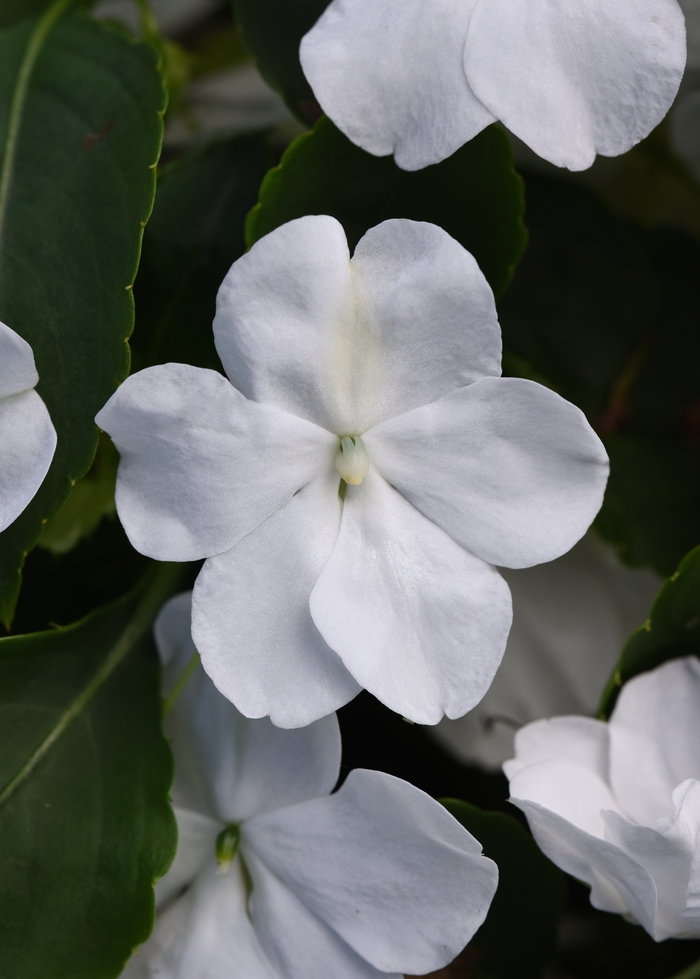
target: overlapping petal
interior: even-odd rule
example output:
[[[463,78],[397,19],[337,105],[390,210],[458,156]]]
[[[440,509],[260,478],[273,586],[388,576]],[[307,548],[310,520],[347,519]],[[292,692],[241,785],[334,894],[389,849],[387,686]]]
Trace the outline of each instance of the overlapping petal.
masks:
[[[571,548],[584,534],[601,505],[608,474],[607,452],[579,409],[540,384],[517,378],[484,378],[435,402],[381,424],[365,435],[365,444],[380,473],[421,511],[470,552],[495,565],[525,567],[554,559]]]
[[[205,813],[224,823],[241,821],[259,813],[329,793],[337,781],[340,764],[340,733],[335,715],[330,714],[304,728],[292,731],[282,731],[267,719],[249,720],[242,717],[216,689],[201,667],[188,681],[164,723],[178,761],[178,777],[172,793],[175,805]],[[155,624],[155,635],[163,664],[163,690],[167,695],[176,684],[189,664],[195,648],[191,635],[191,593],[183,593],[165,604]],[[260,777],[261,767],[266,771],[266,779]]]
[[[367,232],[350,260],[343,228],[335,219],[325,216],[307,216],[283,225],[256,243],[230,270],[219,292],[214,328],[220,357],[233,383],[250,399],[273,405],[317,423],[338,435],[361,434],[379,421],[417,407],[484,376],[500,374],[501,339],[492,292],[472,256],[442,229],[420,221],[390,220]]]
[[[303,726],[343,705],[361,690],[358,684],[315,627],[309,611],[308,597],[337,540],[341,508],[338,490],[339,480],[334,470],[305,487],[290,502],[252,532],[232,550],[207,561],[196,582],[193,599],[193,634],[206,670],[220,691],[248,717],[261,717],[267,714],[281,727]]]
[[[497,866],[481,854],[481,845],[434,800],[402,780],[382,773],[358,770],[352,772],[337,794],[253,819],[246,827],[247,840],[270,871],[314,915],[381,972],[424,973],[447,965],[470,939],[484,919],[497,885]],[[291,926],[278,919],[275,926],[286,932]],[[434,922],[434,908],[440,904],[440,921]],[[256,898],[251,911],[256,919]]]
[[[347,487],[338,541],[311,594],[310,609],[316,626],[355,678],[386,705],[417,722],[435,724],[443,714],[459,716],[476,704],[489,686],[502,655],[511,621],[510,590],[496,570],[458,546],[447,534],[421,514],[372,469],[359,487]]]
[[[0,533],[12,523],[32,499],[41,485],[48,471],[56,448],[57,438],[48,410],[39,395],[33,390],[26,390],[0,398]],[[21,382],[22,377],[19,370],[12,380],[12,384]]]
[[[484,105],[516,135],[542,157],[559,166],[579,171],[591,166],[596,154],[618,156],[647,135],[663,119],[675,96],[685,67],[685,30],[682,12],[674,0],[571,0],[479,0],[469,23],[464,56],[465,72],[471,88]]]
[[[31,347],[21,336],[0,321],[0,398],[26,391],[35,387],[39,379]]]
[[[382,0],[335,0],[301,42],[300,55],[304,72],[325,112],[353,142],[377,156],[394,153],[398,165],[407,170],[416,170],[446,158],[495,119],[488,109],[475,97],[468,84],[463,67],[464,44],[475,0]]]
[[[284,504],[320,470],[331,465],[336,442],[329,433],[296,416],[247,400],[218,373],[181,364],[169,364],[144,370],[126,380],[98,414],[95,421],[111,435],[121,454],[116,493],[117,505],[124,528],[136,549],[159,560],[191,561],[226,551]]]

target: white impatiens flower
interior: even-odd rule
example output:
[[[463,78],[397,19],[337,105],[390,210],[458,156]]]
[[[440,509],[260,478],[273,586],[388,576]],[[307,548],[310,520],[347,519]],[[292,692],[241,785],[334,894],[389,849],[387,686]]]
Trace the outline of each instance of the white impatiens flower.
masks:
[[[516,757],[503,766],[510,781],[511,801],[525,812],[533,834],[543,851],[564,870],[591,885],[591,903],[599,909],[622,914],[639,922],[655,940],[700,936],[700,662],[694,656],[669,662],[651,672],[637,676],[624,686],[609,723],[582,717],[560,717],[527,725],[516,736]]]
[[[684,17],[676,0],[382,0],[334,0],[300,45],[302,67],[323,110],[353,142],[377,156],[393,154],[399,167],[413,171],[446,158],[493,121],[499,120],[539,155],[557,165],[577,171],[591,166],[597,152],[610,157],[623,153],[649,133],[666,114],[678,89],[685,63]]]
[[[569,713],[595,715],[604,687],[630,634],[643,623],[662,584],[662,578],[649,569],[633,569],[623,565],[612,549],[590,533],[567,554],[553,562],[532,568],[503,572],[513,598],[513,624],[502,662],[490,687],[478,705],[461,719],[443,719],[436,727],[426,729],[458,759],[494,770],[512,756],[515,731],[526,723],[557,714]]]
[[[97,416],[121,452],[116,496],[118,513],[135,548],[161,561],[207,559],[195,585],[192,631],[205,668],[220,690],[249,718],[267,715],[284,728],[304,725],[336,709],[365,687],[392,709],[417,722],[436,723],[442,715],[459,716],[478,702],[490,684],[503,652],[511,620],[510,593],[494,565],[522,567],[554,559],[580,539],[601,504],[608,471],[606,451],[578,409],[538,383],[500,376],[501,340],[493,296],[473,257],[438,226],[392,219],[367,232],[351,260],[342,226],[330,216],[307,216],[274,230],[233,265],[220,290],[214,327],[217,348],[228,376],[176,363],[147,369],[128,379]]]
[[[341,753],[339,726],[333,714],[301,730],[287,731],[274,727],[268,719],[246,720],[217,690],[200,669],[190,679],[165,722],[175,755],[174,803],[180,839],[174,865],[156,887],[158,913],[153,935],[128,964],[124,979],[292,979],[397,979],[404,973],[423,974],[443,967],[461,951],[485,918],[498,881],[497,866],[481,853],[481,845],[437,802],[405,781],[379,772],[360,770],[351,772],[338,792],[330,794],[338,779]],[[174,687],[194,654],[189,625],[189,595],[180,595],[165,605],[155,629],[164,669],[164,690]]]
[[[57,436],[44,402],[34,389],[39,380],[31,347],[24,339],[4,324],[0,322],[0,532],[6,529],[19,515],[33,498],[43,481],[51,463],[57,443]]]

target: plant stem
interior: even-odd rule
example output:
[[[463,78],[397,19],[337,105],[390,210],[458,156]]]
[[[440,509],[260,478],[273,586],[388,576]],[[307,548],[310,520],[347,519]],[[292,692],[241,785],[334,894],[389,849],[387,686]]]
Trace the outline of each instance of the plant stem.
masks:
[[[189,660],[170,693],[165,699],[163,703],[163,719],[167,717],[182,693],[190,679],[199,666],[201,661],[199,652],[195,651]]]

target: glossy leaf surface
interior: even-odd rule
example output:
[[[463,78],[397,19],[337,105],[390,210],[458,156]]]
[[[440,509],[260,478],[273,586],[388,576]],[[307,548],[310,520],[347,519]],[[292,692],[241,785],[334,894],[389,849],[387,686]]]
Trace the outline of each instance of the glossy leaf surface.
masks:
[[[0,319],[31,343],[40,377],[38,389],[47,406],[58,434],[58,445],[49,474],[31,504],[0,537],[0,620],[10,622],[16,600],[24,556],[38,538],[43,522],[57,511],[75,481],[89,468],[99,436],[93,417],[129,371],[127,339],[133,326],[132,283],[136,272],[143,228],[152,206],[165,96],[153,51],[66,9],[67,4],[58,0],[37,20],[22,22],[0,34],[0,102],[7,110],[0,114]]]
[[[406,218],[438,224],[473,254],[497,296],[504,290],[525,247],[526,237],[523,222],[523,186],[513,167],[511,150],[506,136],[496,125],[488,128],[442,163],[411,173],[399,169],[391,157],[377,158],[356,147],[324,116],[311,133],[299,136],[286,152],[279,167],[270,171],[262,186],[258,205],[249,216],[246,235],[249,245],[283,223],[306,214],[330,214],[344,225],[351,249],[368,229],[389,218]]]
[[[162,565],[147,587],[70,627],[0,640],[0,837],[0,942],[3,974],[14,979],[99,979],[118,975],[133,946],[147,938],[153,919],[152,882],[168,868],[176,846],[176,829],[168,800],[173,760],[161,730],[158,658],[151,637],[151,623],[160,606],[176,585],[181,569]]]

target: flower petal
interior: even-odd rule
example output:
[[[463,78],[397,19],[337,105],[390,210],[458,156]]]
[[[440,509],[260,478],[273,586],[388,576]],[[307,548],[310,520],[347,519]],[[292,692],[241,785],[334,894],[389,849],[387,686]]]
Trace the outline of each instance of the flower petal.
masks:
[[[533,765],[548,762],[569,763],[583,767],[609,787],[608,759],[609,749],[609,735],[608,724],[591,718],[578,716],[568,716],[541,720],[528,724],[519,730],[515,736],[516,757],[504,763],[503,769],[508,778],[512,778],[520,770]],[[608,808],[612,807],[606,795],[605,803]]]
[[[203,867],[211,863],[212,856],[216,851],[216,840],[222,828],[221,822],[201,813],[180,807],[175,802],[174,813],[177,823],[178,843],[174,861],[167,873],[155,883],[156,909],[163,909],[193,883]]]
[[[608,156],[620,155],[645,137],[663,118],[675,97],[685,65],[685,32],[683,16],[676,0],[568,0],[559,3],[552,0],[482,0],[476,5],[469,25],[464,57],[466,76],[475,94],[491,112],[540,156],[559,166],[579,171],[592,165],[596,152]]]
[[[568,551],[583,535],[600,508],[608,475],[608,461],[605,449],[579,409],[540,384],[518,378],[484,378],[469,386],[455,391],[437,401],[380,424],[363,438],[372,463],[382,475],[422,512],[470,552],[493,565],[525,567],[549,561]]]
[[[229,979],[233,976],[249,979],[282,979],[264,955],[246,909],[246,891],[239,860],[235,861],[226,874],[217,874],[213,852],[210,863],[203,869],[190,888],[158,915],[152,936],[133,955],[122,975],[124,979]]]
[[[377,157],[394,153],[397,164],[407,170],[416,170],[448,157],[495,119],[471,91],[463,69],[463,49],[475,0],[436,0],[428,5],[420,0],[334,0],[303,40],[300,49],[301,65],[323,110],[352,141]]]
[[[221,692],[249,718],[267,715],[280,727],[302,727],[338,708],[358,694],[359,686],[316,629],[309,613],[308,597],[336,541],[340,516],[337,474],[325,476],[306,486],[286,505],[229,551],[207,561],[197,580],[193,597],[193,635],[205,669]]]
[[[654,826],[637,825],[616,812],[605,812],[606,836],[647,870],[653,878],[658,892],[658,909],[652,936],[658,941],[683,935],[700,935],[700,924],[683,917],[690,871],[700,829],[700,783],[694,780],[686,780],[675,795],[675,811],[672,818],[659,820]]]
[[[12,523],[26,507],[41,485],[49,469],[57,443],[57,436],[44,402],[34,390],[29,389],[0,398],[0,533]],[[19,384],[22,378],[19,370],[13,377]]]
[[[459,716],[479,702],[490,683],[501,659],[511,621],[511,603],[507,585],[495,570],[462,549],[439,528],[426,519],[371,469],[361,485],[347,487],[338,541],[310,596],[311,615],[319,630],[355,678],[386,705],[418,723],[435,724],[443,714]]]
[[[518,787],[518,797],[511,795],[510,801],[524,811],[531,830],[540,848],[561,869],[591,886],[591,904],[598,909],[620,914],[630,913],[652,935],[657,905],[656,887],[648,871],[616,846],[585,831],[539,803],[522,796]],[[516,782],[526,774],[526,770],[516,775],[510,790],[516,792]]]
[[[620,726],[647,736],[658,745],[673,787],[688,778],[700,779],[700,757],[696,748],[700,741],[700,663],[694,655],[667,662],[655,670],[636,676],[623,687],[610,720],[611,731]]]
[[[358,435],[382,420],[435,400],[482,377],[501,375],[502,342],[493,293],[472,255],[440,227],[426,223],[393,218],[369,230],[357,245],[352,259],[353,279],[358,298],[358,313],[367,323],[371,341],[363,347],[361,369],[368,374],[372,358],[378,362],[376,392],[368,378],[366,399],[376,403],[370,412],[359,402],[354,421]]]
[[[379,772],[354,770],[337,793],[252,820],[245,828],[247,843],[271,871],[309,910],[342,937],[356,952],[382,972],[422,974],[443,967],[458,954],[484,920],[499,879],[495,864],[481,854],[481,845],[438,803],[405,781]]]
[[[325,465],[331,466],[336,442],[328,433],[292,415],[247,400],[219,373],[182,364],[170,364],[149,368],[128,378],[97,415],[96,422],[111,435],[121,454],[116,491],[118,514],[135,549],[158,560],[189,561],[226,551],[284,504]]]
[[[307,726],[293,731],[283,731],[271,724],[268,718],[252,720],[246,718],[220,694],[203,670],[199,669],[189,680],[166,719],[165,730],[172,744],[177,763],[173,795],[174,803],[214,816],[223,823],[238,822],[257,814],[330,793],[338,778],[341,754],[340,733],[336,715],[330,714]],[[167,602],[155,623],[156,640],[163,665],[163,689],[166,696],[181,677],[196,650],[190,632],[191,593],[184,593]]]
[[[34,388],[39,379],[35,364],[32,348],[23,338],[5,324],[0,321],[0,399]]]
[[[353,345],[355,310],[346,237],[340,222],[329,216],[306,216],[283,225],[256,242],[248,252],[234,263],[219,289],[214,329],[216,344],[222,363],[233,384],[249,399],[281,408],[339,434],[347,410],[346,397],[361,349]]]
[[[397,973],[379,972],[364,960],[329,927],[303,904],[296,895],[279,880],[244,842],[242,849],[253,884],[249,905],[249,909],[258,939],[267,956],[283,979],[326,979],[330,976],[346,979],[403,979]]]

